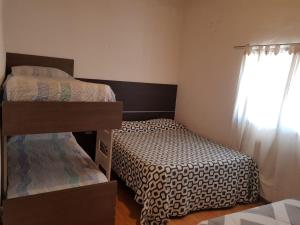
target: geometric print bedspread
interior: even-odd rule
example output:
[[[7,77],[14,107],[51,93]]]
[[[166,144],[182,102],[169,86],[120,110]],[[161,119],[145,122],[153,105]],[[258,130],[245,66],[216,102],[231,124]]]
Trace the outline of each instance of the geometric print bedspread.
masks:
[[[258,207],[248,210],[236,213],[231,214],[221,217],[216,218],[206,221],[201,222],[199,225],[300,225],[300,200],[292,199],[285,200],[266,205]]]
[[[141,220],[141,225],[154,225],[167,224],[169,218],[177,216],[182,216],[196,210],[229,207],[236,205],[238,203],[251,203],[257,200],[259,192],[259,174],[257,166],[251,157],[240,153],[213,142],[205,138],[201,137],[186,129],[174,129],[165,130],[159,129],[146,132],[115,132],[113,150],[113,159],[112,161],[113,169],[121,179],[125,181],[127,186],[131,188],[135,193],[135,199],[138,203],[143,205]]]

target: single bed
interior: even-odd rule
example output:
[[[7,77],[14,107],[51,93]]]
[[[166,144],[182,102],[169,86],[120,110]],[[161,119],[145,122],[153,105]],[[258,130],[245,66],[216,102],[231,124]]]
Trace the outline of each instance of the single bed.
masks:
[[[258,168],[252,158],[221,145],[199,136],[172,120],[164,119],[135,122],[123,122],[122,129],[115,133],[113,148],[113,169],[120,178],[124,180],[129,187],[135,191],[135,200],[143,206],[141,218],[141,224],[166,224],[169,217],[182,216],[195,210],[231,207],[238,203],[251,203],[257,200],[259,193]]]
[[[239,212],[215,218],[199,223],[198,225],[300,225],[300,199],[286,199],[281,201],[280,201]]]

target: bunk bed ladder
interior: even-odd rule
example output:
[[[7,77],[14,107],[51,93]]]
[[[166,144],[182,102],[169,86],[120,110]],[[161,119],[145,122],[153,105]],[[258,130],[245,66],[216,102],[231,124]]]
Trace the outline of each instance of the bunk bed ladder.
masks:
[[[111,168],[112,154],[112,150],[113,140],[112,142],[113,136],[113,130],[109,129],[99,129],[98,131],[97,129],[96,148],[96,154],[95,161],[98,167],[101,166],[105,171],[106,176],[108,180],[109,182],[111,178]]]

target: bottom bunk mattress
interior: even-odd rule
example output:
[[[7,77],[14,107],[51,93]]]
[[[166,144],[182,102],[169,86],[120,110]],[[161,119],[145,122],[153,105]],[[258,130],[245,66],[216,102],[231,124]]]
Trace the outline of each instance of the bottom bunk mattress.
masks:
[[[251,157],[230,149],[199,136],[172,120],[151,120],[142,122],[123,122],[123,128],[114,134],[113,159],[113,169],[126,183],[136,193],[135,198],[138,203],[143,204],[141,219],[141,224],[166,224],[169,217],[182,216],[195,210],[230,207],[238,203],[250,203],[257,200],[259,193],[259,174],[257,166]]]
[[[202,222],[198,225],[300,225],[300,201],[296,199],[288,199],[273,203],[243,211],[215,218]]]
[[[108,181],[104,174],[100,172],[96,165],[78,144],[72,133],[60,133],[56,134],[44,134],[20,136],[16,136],[11,138],[8,143],[8,190],[7,195],[8,199],[54,191],[70,188],[106,182]]]

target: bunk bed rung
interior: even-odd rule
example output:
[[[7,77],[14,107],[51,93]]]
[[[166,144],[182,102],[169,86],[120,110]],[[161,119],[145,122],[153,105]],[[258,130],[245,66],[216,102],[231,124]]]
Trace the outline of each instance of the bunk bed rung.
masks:
[[[99,129],[101,130],[97,130],[96,149],[96,163],[98,166],[101,165],[101,167],[105,170],[107,179],[110,180],[111,172],[112,149],[112,136],[113,132],[112,130],[104,129],[103,130]],[[101,150],[101,143],[103,143],[107,151],[106,154]]]
[[[97,162],[98,160],[97,164],[100,164],[105,170],[108,166],[108,157],[101,151],[97,151]]]
[[[100,130],[100,139],[103,144],[107,146],[109,146],[111,142],[112,131],[111,130],[103,129],[105,130]]]

